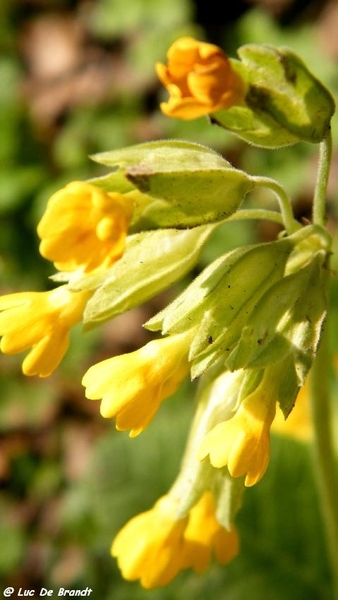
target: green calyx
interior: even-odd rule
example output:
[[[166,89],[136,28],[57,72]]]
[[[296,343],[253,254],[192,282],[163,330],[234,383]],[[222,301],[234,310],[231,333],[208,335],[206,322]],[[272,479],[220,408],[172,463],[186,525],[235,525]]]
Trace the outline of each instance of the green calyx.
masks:
[[[321,281],[325,267],[327,254],[326,249],[316,249],[307,264],[299,265],[297,271],[286,276],[287,262],[297,251],[298,243],[301,248],[307,238],[311,239],[315,227],[309,226],[288,237],[276,241],[239,248],[219,258],[202,272],[174,302],[145,324],[149,330],[161,330],[164,335],[179,333],[195,328],[189,355],[192,377],[196,378],[220,358],[229,370],[244,368],[262,368],[271,363],[282,360],[291,353],[294,357],[299,382],[303,383],[314,357],[326,311],[325,285],[315,286],[315,299],[310,289],[315,280]]]
[[[96,291],[88,302],[84,314],[84,322],[87,328],[91,327],[129,310],[141,304],[170,286],[192,269],[198,260],[201,250],[217,225],[212,224],[185,230],[168,229],[143,232],[129,236],[127,240],[126,250],[120,260],[116,262],[109,271],[79,278],[70,284],[73,290],[92,289]]]
[[[220,221],[229,217],[240,207],[246,194],[254,188],[253,180],[244,172],[236,169],[216,152],[202,145],[176,140],[147,143],[97,155],[93,157],[95,161],[115,169],[113,173],[95,181],[96,185],[100,185],[108,191],[122,191],[114,186],[123,178],[123,188],[134,203],[134,213],[130,228],[131,233],[152,229],[172,227],[183,229]]]
[[[231,59],[232,67],[241,77],[246,87],[246,92],[244,102],[227,110],[218,111],[212,115],[212,121],[233,132],[248,142],[261,147],[274,148],[293,144],[302,141],[313,143],[320,143],[327,134],[332,116],[335,111],[335,104],[331,95],[323,85],[308,69],[298,56],[286,47],[276,48],[267,44],[258,45],[250,44],[239,48],[238,53],[240,60]]]

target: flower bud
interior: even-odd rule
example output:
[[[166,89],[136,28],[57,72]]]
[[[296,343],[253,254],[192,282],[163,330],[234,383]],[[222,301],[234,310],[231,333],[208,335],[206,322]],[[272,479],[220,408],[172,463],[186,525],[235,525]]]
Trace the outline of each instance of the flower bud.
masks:
[[[190,37],[183,37],[173,43],[167,54],[168,61],[167,65],[156,63],[156,72],[161,82],[167,89],[170,95],[169,101],[161,103],[161,109],[164,114],[170,117],[185,119],[193,119],[213,112],[220,109],[226,109],[240,101],[243,94],[243,84],[237,73],[233,70],[227,57],[221,49],[213,44],[198,41]]]

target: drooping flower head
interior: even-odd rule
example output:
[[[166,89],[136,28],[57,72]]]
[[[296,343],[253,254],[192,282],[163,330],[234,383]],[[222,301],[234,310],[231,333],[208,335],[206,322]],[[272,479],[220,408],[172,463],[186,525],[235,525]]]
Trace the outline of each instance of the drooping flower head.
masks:
[[[211,494],[208,490],[190,511],[186,517],[177,519],[177,506],[175,501],[170,495],[164,496],[158,500],[152,509],[138,515],[129,521],[118,534],[112,545],[111,551],[113,556],[117,557],[118,563],[124,577],[128,580],[135,580],[139,579],[142,586],[148,589],[168,584],[182,569],[193,568],[198,574],[208,567],[213,552],[221,565],[228,562],[238,553],[238,539],[236,530],[227,531],[216,521],[213,499]]]
[[[126,234],[132,212],[131,204],[122,193],[114,192],[108,193],[93,184],[82,182],[73,182],[57,192],[49,199],[46,210],[37,227],[38,234],[41,239],[40,248],[41,255],[49,260],[53,261],[57,269],[61,271],[70,271],[82,268],[86,273],[100,267],[109,268],[114,262],[120,258],[124,251]]]
[[[31,347],[30,351],[23,362],[22,368],[25,375],[37,375],[41,377],[47,377],[55,370],[66,352],[69,342],[69,332],[72,326],[81,321],[84,308],[89,296],[88,292],[72,292],[64,285],[51,291],[43,292],[26,292],[11,294],[0,297],[0,333],[1,338],[0,348],[4,354],[15,354],[23,352]]]
[[[169,101],[161,104],[161,111],[168,116],[183,119],[194,119],[221,109],[227,109],[243,100],[243,84],[240,78],[233,70],[227,57],[219,47],[213,44],[198,41],[190,37],[183,37],[174,42],[167,53],[168,64],[156,63],[157,74],[161,82],[166,88],[170,95]]]
[[[128,354],[117,356],[103,361],[92,366],[84,376],[82,382],[86,389],[86,397],[93,400],[102,399],[101,408],[101,415],[107,418],[116,417],[116,429],[121,430],[131,429],[130,436],[134,437],[144,430],[154,416],[161,402],[174,393],[189,371],[188,356],[190,338],[186,334],[182,334],[151,341],[140,349]]]

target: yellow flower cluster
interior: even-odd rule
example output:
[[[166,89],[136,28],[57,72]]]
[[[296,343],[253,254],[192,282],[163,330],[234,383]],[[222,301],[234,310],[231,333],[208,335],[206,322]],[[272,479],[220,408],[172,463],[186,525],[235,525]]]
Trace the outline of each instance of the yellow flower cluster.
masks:
[[[122,194],[105,192],[100,188],[89,183],[73,182],[54,194],[50,199],[45,212],[38,226],[38,233],[41,239],[40,252],[46,258],[52,261],[59,270],[70,271],[81,269],[86,272],[98,269],[106,269],[123,255],[128,226],[132,213],[132,207]],[[82,320],[83,312],[91,293],[86,291],[73,292],[66,284],[47,292],[24,292],[0,297],[0,336],[2,336],[0,347],[4,354],[18,354],[32,347],[23,362],[23,372],[27,375],[49,376],[60,363],[68,347],[70,329]]]
[[[270,435],[278,401],[287,415],[313,361],[326,311],[321,304],[325,294],[318,293],[319,309],[313,311],[314,301],[301,313],[302,300],[326,264],[326,237],[314,230],[296,239],[293,216],[291,230],[279,241],[239,248],[215,260],[173,303],[144,325],[163,334],[134,352],[109,358],[90,367],[82,379],[87,399],[101,401],[101,416],[115,419],[117,430],[130,432],[130,438],[139,435],[154,418],[162,402],[174,394],[185,377],[200,378],[196,415],[177,483],[149,510],[131,519],[115,538],[111,550],[127,580],[139,580],[146,589],[168,584],[181,570],[191,568],[198,574],[207,568],[213,555],[220,564],[228,563],[238,552],[238,537],[234,522],[239,503],[230,501],[230,517],[221,503],[237,489],[256,484],[263,477],[270,459]],[[231,213],[222,207],[210,212],[209,197],[219,197],[226,181],[226,197],[250,186],[240,174],[223,165],[219,156],[199,146],[167,144],[150,149],[150,166],[144,166],[145,150],[138,147],[107,158],[119,177],[95,183],[73,182],[51,196],[37,229],[40,240],[40,253],[60,271],[54,278],[64,283],[50,291],[13,293],[0,298],[0,349],[8,355],[28,351],[22,366],[24,374],[46,377],[58,366],[68,348],[70,329],[82,321],[95,325],[120,312],[124,312],[159,292],[161,276],[169,286],[191,268],[198,253],[190,254],[191,239],[181,241],[181,231],[193,229],[189,217],[189,210],[198,216],[198,208],[206,203],[204,214],[192,222],[197,231]],[[186,37],[174,43],[168,53],[168,65],[156,64],[157,74],[171,96],[161,107],[164,114],[188,120],[242,104],[246,86],[219,47]],[[212,195],[204,171],[195,185],[194,176],[204,163],[210,166]],[[190,196],[183,208],[186,187],[203,189],[201,197]],[[132,273],[138,251],[140,255],[141,275]],[[166,161],[167,151],[174,162],[173,176]],[[166,229],[165,237],[152,236],[153,230]],[[282,192],[283,219],[289,212]],[[296,307],[294,314],[287,304],[289,296]],[[166,247],[159,259],[159,239]],[[306,408],[306,393],[301,390],[302,406]],[[275,311],[277,289],[281,312]],[[123,179],[122,192],[115,190]],[[166,219],[171,210],[175,220]],[[302,430],[296,422],[292,430]],[[271,326],[265,326],[266,313]],[[148,280],[143,288],[143,274]],[[299,255],[294,251],[299,243]]]
[[[119,566],[124,577],[129,580],[139,579],[142,586],[148,589],[168,584],[181,570],[191,568],[197,573],[202,573],[209,565],[213,553],[220,564],[227,564],[238,552],[238,536],[235,528],[229,531],[220,525],[216,518],[213,497],[210,491],[206,491],[185,518],[176,519],[176,502],[168,495],[159,499],[151,510],[140,514],[129,521],[119,533],[113,542],[111,550],[113,556],[117,557]]]

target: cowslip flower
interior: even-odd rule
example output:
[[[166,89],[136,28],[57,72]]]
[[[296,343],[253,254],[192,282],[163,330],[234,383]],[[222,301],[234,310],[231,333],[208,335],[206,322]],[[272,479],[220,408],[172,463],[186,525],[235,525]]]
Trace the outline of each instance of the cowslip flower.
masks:
[[[206,569],[209,564],[212,552],[214,552],[217,560],[222,564],[230,561],[238,552],[238,540],[236,530],[227,531],[217,522],[211,493],[207,491],[190,511],[185,518],[176,519],[177,501],[168,494],[159,499],[151,510],[142,513],[131,519],[118,534],[113,542],[111,549],[112,556],[116,557],[123,576],[126,580],[135,580],[139,579],[142,586],[147,589],[167,585],[182,569],[193,568],[198,574]]]
[[[198,453],[198,458],[203,461],[208,455],[212,465],[217,468],[227,467],[231,476],[236,477],[245,476],[245,486],[252,486],[262,478],[268,465],[270,450],[270,428],[276,412],[276,402],[273,396],[265,386],[259,386],[243,400],[233,417],[216,425],[205,437],[201,443]]]
[[[140,349],[130,353],[110,358],[93,365],[84,376],[82,382],[86,389],[86,397],[93,400],[102,399],[100,411],[102,416],[108,418],[116,417],[116,428],[121,431],[130,429],[130,436],[134,437],[144,430],[153,418],[161,402],[174,393],[189,371],[188,354],[190,337],[185,333],[151,341]]]
[[[236,104],[240,103],[244,97],[243,84],[239,76],[234,72],[227,57],[219,47],[213,44],[198,41],[190,37],[183,37],[174,42],[167,52],[167,65],[158,62],[155,67],[158,77],[169,93],[170,97],[168,102],[161,103],[160,107],[164,114],[171,117],[185,119],[194,119],[211,113],[221,109],[227,109]]]
[[[89,296],[89,292],[72,292],[64,285],[51,291],[43,292],[25,292],[10,294],[0,297],[0,336],[2,336],[0,347],[3,353],[12,355],[23,352],[31,347],[30,351],[23,361],[22,368],[25,375],[45,377],[49,376],[60,363],[69,345],[69,333],[72,326],[81,321],[84,308]]]
[[[82,268],[84,272],[90,272],[100,267],[108,268],[121,257],[124,251],[127,230],[132,214],[132,208],[130,202],[124,195],[116,192],[108,193],[93,184],[82,182],[72,182],[57,192],[49,199],[46,210],[37,227],[37,231],[41,241],[39,249],[42,256],[54,262],[56,268],[61,271],[70,271]]]
[[[215,511],[215,505],[212,493],[208,490],[202,496],[195,506],[190,510],[188,521],[184,534],[184,546],[182,554],[182,568],[193,568],[196,573],[202,573],[208,568],[213,554],[219,564],[226,564],[232,560],[237,554],[239,549],[239,543],[237,531],[234,526],[230,531],[221,526],[216,518]]]

